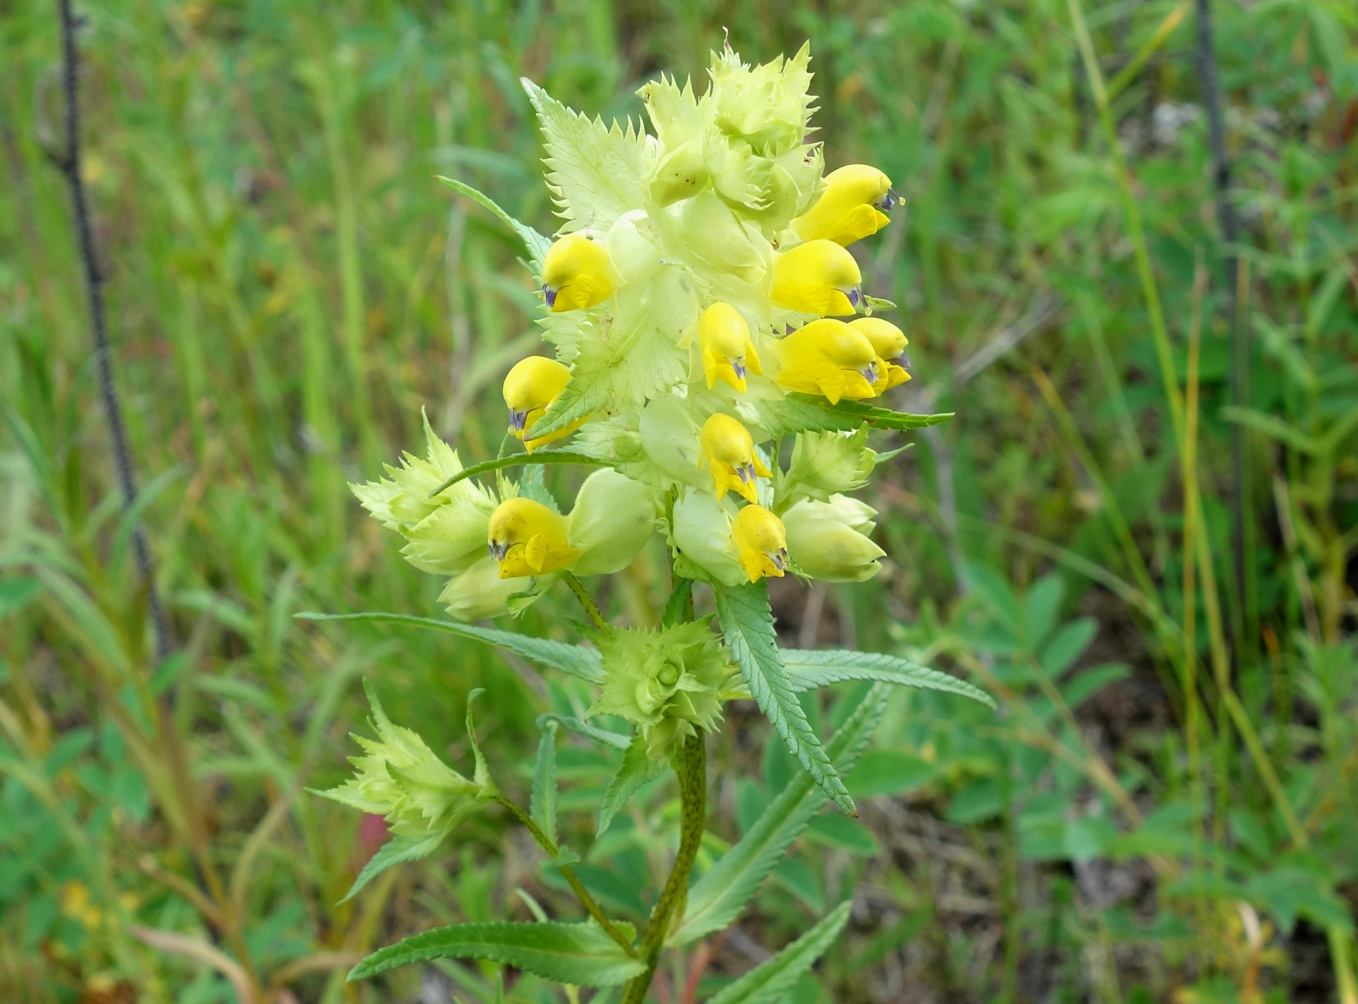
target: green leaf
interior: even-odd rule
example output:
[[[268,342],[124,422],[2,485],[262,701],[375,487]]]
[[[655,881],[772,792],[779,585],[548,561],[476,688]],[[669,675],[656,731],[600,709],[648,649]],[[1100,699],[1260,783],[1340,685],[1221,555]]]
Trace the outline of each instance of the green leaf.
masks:
[[[368,882],[395,865],[423,858],[432,853],[442,841],[446,834],[439,833],[423,837],[396,836],[385,843],[369,860],[361,870],[348,891],[339,903],[349,902]]]
[[[558,793],[556,773],[556,739],[558,728],[556,721],[549,720],[543,723],[534,769],[530,805],[530,816],[548,836],[553,844],[557,844],[557,801]]]
[[[812,841],[867,857],[875,857],[881,853],[881,847],[871,831],[862,823],[837,814],[826,814],[817,817],[811,821],[807,830],[807,841]]]
[[[665,759],[653,759],[646,755],[646,745],[641,735],[636,735],[629,745],[618,773],[610,783],[602,803],[596,836],[601,836],[608,828],[615,815],[638,789],[663,773],[667,765]]]
[[[36,579],[26,578],[8,578],[0,581],[0,618],[25,607],[39,592],[40,584]]]
[[[432,498],[456,484],[471,477],[516,466],[537,465],[557,465],[572,464],[596,466],[604,465],[608,462],[582,453],[563,450],[539,450],[531,454],[527,453],[514,454],[485,461],[462,469],[430,492],[429,497]]]
[[[1258,410],[1231,406],[1221,409],[1221,416],[1228,421],[1235,422],[1271,438],[1286,444],[1300,452],[1310,454],[1318,451],[1320,444],[1314,439],[1293,426],[1274,416]]]
[[[347,976],[350,981],[373,976],[398,967],[434,959],[463,958],[484,959],[530,972],[551,980],[578,986],[598,987],[619,984],[643,972],[643,963],[623,951],[597,924],[556,922],[540,923],[495,922],[459,924],[428,931],[374,952],[353,968]]]
[[[513,652],[530,660],[596,684],[603,683],[602,661],[597,650],[562,642],[456,622],[387,612],[364,612],[345,614],[328,614],[316,612],[301,612],[294,615],[296,619],[315,621],[367,621],[400,624],[443,632],[484,642]]]
[[[842,650],[786,650],[781,653],[789,684],[798,693],[839,682],[854,680],[868,680],[956,694],[995,707],[995,701],[981,689],[968,682],[941,671],[890,655]]]
[[[789,682],[778,648],[765,584],[760,583],[733,587],[714,585],[717,613],[726,643],[754,699],[802,766],[848,816],[857,816],[853,802],[810,724]]]
[[[592,121],[555,100],[533,81],[521,77],[521,82],[537,114],[544,138],[546,182],[569,231],[591,228],[605,233],[619,217],[648,203],[647,177],[654,155],[648,148],[645,133],[628,121],[626,131],[615,121],[610,128],[597,118]]]
[[[620,750],[629,748],[630,741],[628,736],[604,729],[574,717],[552,713],[544,713],[535,720],[540,729],[548,721],[554,722],[567,730]]]
[[[853,793],[862,799],[885,795],[892,796],[906,793],[928,783],[936,773],[936,766],[909,752],[897,750],[874,750],[864,756],[852,779],[851,786]]]
[[[518,234],[528,251],[535,277],[540,275],[547,250],[550,246],[551,241],[531,227],[518,221],[487,196],[475,189],[457,180],[437,175],[436,180],[454,191],[471,199],[489,211]]]
[[[1098,630],[1098,622],[1093,618],[1085,617],[1069,622],[1061,627],[1042,651],[1039,660],[1043,671],[1050,679],[1055,679],[1065,673],[1085,651],[1092,642]]]
[[[774,437],[805,431],[856,431],[866,423],[876,428],[905,430],[941,424],[952,417],[952,413],[917,415],[890,411],[844,400],[833,406],[823,399],[801,394],[793,394],[783,399],[758,402],[755,407],[761,425]]]
[[[760,815],[742,838],[690,887],[684,916],[669,939],[675,945],[689,944],[732,923],[788,849],[828,800],[807,774],[798,773]],[[849,776],[881,718],[890,690],[885,684],[875,684],[825,747],[840,774]]]
[[[791,944],[710,998],[707,1004],[771,1004],[787,1000],[786,993],[801,975],[808,970],[838,936],[847,922],[851,911],[852,901],[847,899],[822,920]]]

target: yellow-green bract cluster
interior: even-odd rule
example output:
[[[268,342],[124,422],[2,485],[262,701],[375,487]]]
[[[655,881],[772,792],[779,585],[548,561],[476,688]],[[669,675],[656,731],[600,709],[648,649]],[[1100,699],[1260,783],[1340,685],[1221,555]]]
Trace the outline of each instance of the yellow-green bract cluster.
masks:
[[[874,576],[882,552],[870,539],[875,511],[846,494],[863,485],[876,460],[863,431],[822,431],[778,419],[789,394],[811,395],[829,406],[872,398],[907,380],[904,333],[879,317],[865,316],[860,268],[845,246],[886,226],[896,197],[885,174],[872,167],[851,164],[824,177],[821,147],[806,140],[813,104],[807,47],[794,56],[751,68],[728,48],[713,57],[706,94],[664,77],[640,89],[655,134],[580,117],[525,80],[544,129],[548,183],[564,223],[554,244],[530,248],[545,310],[539,324],[556,357],[532,356],[512,368],[503,385],[509,431],[531,452],[574,436],[568,447],[608,465],[588,478],[568,516],[500,481],[501,497],[464,481],[431,500],[401,486],[413,478],[432,489],[457,465],[452,451],[431,436],[427,463],[410,458],[390,479],[355,489],[373,514],[408,537],[407,557],[420,568],[452,576],[442,598],[455,617],[483,616],[527,600],[557,573],[595,574],[625,567],[657,527],[666,534],[679,575],[731,585],[792,572],[837,582]],[[785,468],[775,434],[796,433]]]

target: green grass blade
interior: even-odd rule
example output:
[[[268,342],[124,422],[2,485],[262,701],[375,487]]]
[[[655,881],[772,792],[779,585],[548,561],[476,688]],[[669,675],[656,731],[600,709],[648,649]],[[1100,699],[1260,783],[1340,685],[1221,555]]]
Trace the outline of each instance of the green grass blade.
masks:
[[[535,276],[540,275],[543,262],[551,241],[531,227],[515,219],[490,198],[474,188],[460,181],[442,176],[436,176],[436,180],[450,189],[470,199],[489,211],[509,227],[522,239],[531,259]]]

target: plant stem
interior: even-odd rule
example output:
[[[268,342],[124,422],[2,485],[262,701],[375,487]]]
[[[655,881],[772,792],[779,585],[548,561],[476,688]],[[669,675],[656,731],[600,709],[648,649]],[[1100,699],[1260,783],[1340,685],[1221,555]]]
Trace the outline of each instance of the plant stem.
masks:
[[[616,943],[630,955],[636,956],[636,950],[629,941],[606,916],[596,901],[583,885],[570,867],[565,865],[557,865],[558,869],[587,912]],[[527,828],[536,841],[551,857],[556,858],[560,852],[560,846],[548,836],[522,808],[500,793],[494,799],[509,811],[517,821]]]
[[[655,973],[672,917],[682,914],[686,904],[688,881],[703,834],[706,811],[706,749],[703,735],[686,737],[675,752],[673,762],[679,785],[681,804],[681,820],[680,843],[671,872],[654,907],[641,941],[640,954],[647,969],[627,985],[621,1004],[642,1004]]]
[[[607,627],[607,623],[596,604],[578,578],[571,572],[567,571],[563,573],[567,583],[584,608],[594,626],[601,629]]]

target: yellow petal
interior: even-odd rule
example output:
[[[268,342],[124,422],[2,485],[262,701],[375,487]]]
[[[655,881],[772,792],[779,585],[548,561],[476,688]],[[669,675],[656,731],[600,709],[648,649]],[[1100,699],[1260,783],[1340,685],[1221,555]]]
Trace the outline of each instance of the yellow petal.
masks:
[[[825,316],[854,314],[861,299],[861,272],[852,255],[840,245],[828,240],[811,240],[776,255],[770,297],[776,304],[791,309]]]
[[[824,193],[806,214],[793,220],[790,227],[804,240],[826,239],[844,245],[875,233],[891,220],[879,207],[891,208],[895,201],[888,177],[876,168],[866,165],[848,165],[826,176]]]
[[[579,234],[572,234],[561,238],[552,245],[545,256],[542,278],[542,286],[549,309],[555,312],[587,308],[601,302],[613,293],[616,286],[616,278],[607,250],[600,245]]]

